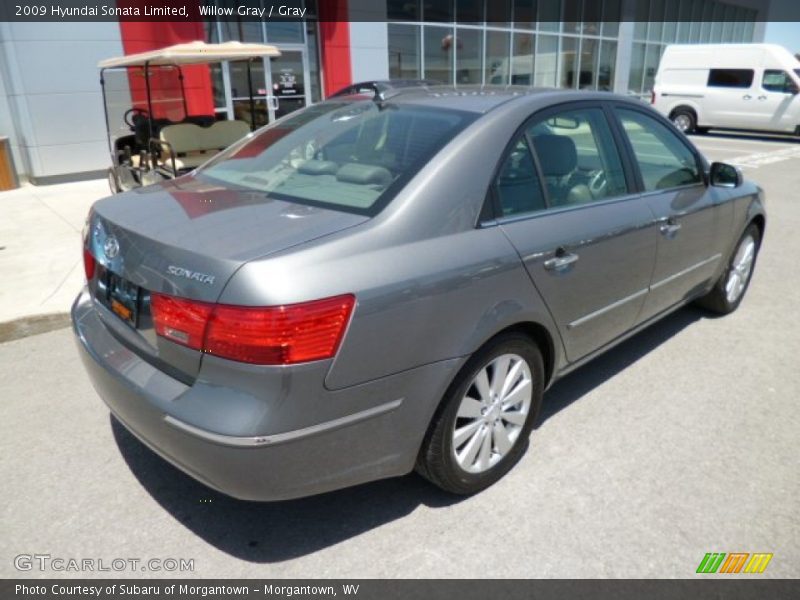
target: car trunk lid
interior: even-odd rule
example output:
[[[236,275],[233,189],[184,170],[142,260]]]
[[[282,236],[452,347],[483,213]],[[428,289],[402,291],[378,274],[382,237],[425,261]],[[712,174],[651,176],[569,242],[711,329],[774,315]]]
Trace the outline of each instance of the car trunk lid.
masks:
[[[150,310],[150,293],[158,293],[214,304],[233,274],[245,263],[363,223],[368,217],[270,198],[262,192],[237,190],[211,185],[194,178],[182,178],[101,200],[94,205],[86,244],[99,265],[90,287],[96,299],[106,310],[101,310],[105,322],[121,341],[144,358],[183,380],[193,379],[199,369],[201,353],[155,336]]]

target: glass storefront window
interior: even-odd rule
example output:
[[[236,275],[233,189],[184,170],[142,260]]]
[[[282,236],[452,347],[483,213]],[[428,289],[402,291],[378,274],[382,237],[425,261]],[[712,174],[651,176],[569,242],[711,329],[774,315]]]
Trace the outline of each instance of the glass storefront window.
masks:
[[[534,85],[538,87],[557,87],[558,49],[558,37],[553,35],[539,35],[537,38],[537,47],[536,58],[534,66]]]
[[[286,43],[304,43],[303,34],[303,23],[298,22],[271,21],[266,23],[267,35],[267,42],[271,44]]]
[[[310,81],[311,102],[314,103],[321,101],[320,77],[319,56],[319,50],[317,36],[317,23],[310,21],[306,21],[306,35],[308,51],[308,57]]]
[[[511,65],[511,83],[517,85],[523,85],[527,86],[533,84],[534,72],[535,38],[533,34],[525,33],[515,33],[513,40],[513,59]]]
[[[424,26],[424,78],[433,79],[442,83],[453,84],[453,61],[454,43],[453,28],[434,26]]]
[[[620,0],[605,0],[603,4],[603,12],[602,35],[609,37],[616,37],[619,32],[619,22],[621,19],[621,9]]]
[[[583,19],[582,33],[585,35],[600,35],[600,23],[602,16],[602,12],[603,2],[595,0],[584,0],[582,21]]]
[[[456,70],[456,83],[461,84],[481,84],[482,82],[483,31],[475,29],[468,29],[458,28],[457,33]]]
[[[632,48],[631,63],[629,77],[629,93],[637,95],[641,94],[644,75],[645,49],[645,44],[638,43],[634,43]]]
[[[597,73],[597,89],[601,91],[613,91],[614,87],[615,68],[617,51],[617,42],[603,41],[601,47]]]
[[[648,45],[646,56],[642,94],[649,95],[652,90],[660,58],[661,52],[664,46],[660,45]]]
[[[571,37],[562,37],[561,42],[560,62],[561,64],[560,87],[565,88],[575,88],[577,83],[576,70],[577,72],[576,57],[578,43],[578,39]]]
[[[564,0],[563,25],[563,33],[577,34],[580,33],[581,27],[581,8],[582,0]]]
[[[536,0],[514,0],[513,8],[514,14],[514,27],[524,29],[534,29],[536,26]]]
[[[598,55],[598,40],[590,38],[584,38],[581,43],[581,47],[578,84],[579,89],[596,89],[596,79]]]
[[[507,32],[495,31],[486,31],[485,84],[507,85],[509,82],[509,72],[510,34]]]
[[[635,3],[634,26],[634,30],[633,34],[634,40],[645,40],[647,37],[649,15],[648,10],[648,3],[640,1]]]
[[[389,23],[388,28],[388,47],[389,77],[395,79],[420,79],[420,28],[415,25],[402,25]]]
[[[538,18],[539,30],[556,32],[560,31],[561,19],[561,0],[539,0],[538,7]]]
[[[663,21],[665,5],[664,7],[665,0],[652,0],[650,16],[651,20],[648,31],[648,41],[660,42],[663,34]],[[666,0],[670,2],[675,0]]]

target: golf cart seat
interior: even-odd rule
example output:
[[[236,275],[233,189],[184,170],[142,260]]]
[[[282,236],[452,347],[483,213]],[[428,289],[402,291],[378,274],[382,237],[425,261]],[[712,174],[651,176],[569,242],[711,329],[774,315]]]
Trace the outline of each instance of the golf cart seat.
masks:
[[[205,162],[221,151],[246,135],[251,131],[249,125],[243,121],[231,120],[216,121],[208,127],[202,127],[193,123],[183,123],[168,125],[161,129],[157,143],[162,148],[160,163],[165,168],[179,172],[193,169]]]

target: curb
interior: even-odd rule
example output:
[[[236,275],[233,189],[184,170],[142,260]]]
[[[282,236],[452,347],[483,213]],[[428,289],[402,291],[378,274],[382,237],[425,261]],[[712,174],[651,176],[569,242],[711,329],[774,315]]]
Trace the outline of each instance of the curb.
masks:
[[[11,321],[0,323],[0,343],[4,343],[31,336],[45,333],[70,326],[70,317],[67,312],[50,314],[22,317]]]

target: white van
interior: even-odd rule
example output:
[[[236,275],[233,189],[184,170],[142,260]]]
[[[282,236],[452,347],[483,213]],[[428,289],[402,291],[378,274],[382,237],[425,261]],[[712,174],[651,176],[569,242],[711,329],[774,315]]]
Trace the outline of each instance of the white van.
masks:
[[[684,132],[703,132],[711,128],[752,130],[800,134],[800,62],[791,53],[781,46],[769,44],[710,44],[706,45],[671,45],[666,48],[660,62],[651,99],[652,104]]]

